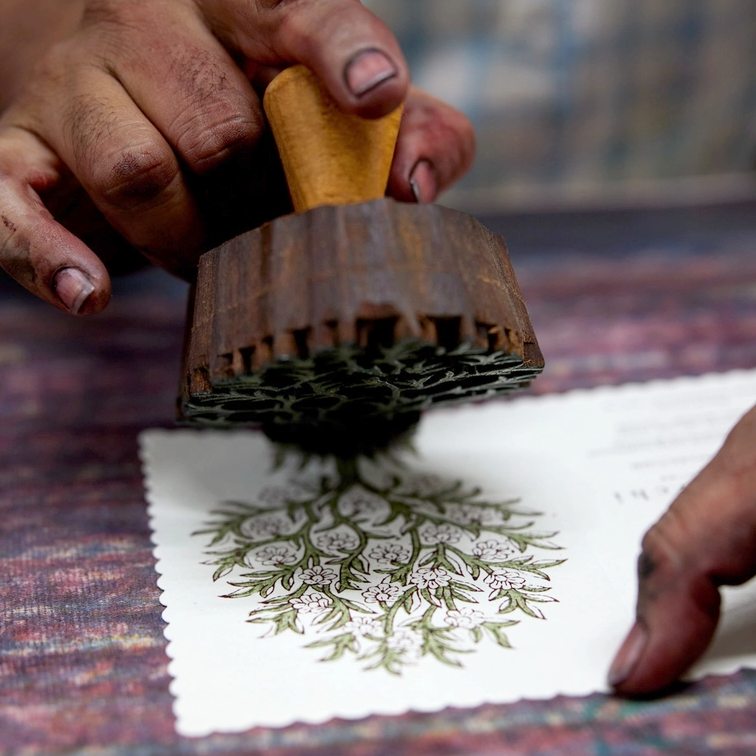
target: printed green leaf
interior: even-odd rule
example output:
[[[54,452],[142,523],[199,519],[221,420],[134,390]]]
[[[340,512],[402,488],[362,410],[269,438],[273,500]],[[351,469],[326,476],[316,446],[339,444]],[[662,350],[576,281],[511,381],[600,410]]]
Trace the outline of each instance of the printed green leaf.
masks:
[[[461,658],[486,640],[510,649],[505,630],[521,620],[489,619],[470,628],[464,619],[497,610],[497,616],[520,612],[523,617],[544,619],[540,605],[556,602],[549,585],[529,585],[516,589],[504,589],[506,572],[549,580],[547,571],[562,564],[563,560],[536,560],[537,551],[557,549],[552,533],[538,533],[532,529],[538,513],[521,510],[516,500],[482,501],[479,490],[459,482],[410,478],[404,469],[379,485],[362,473],[357,460],[336,460],[336,478],[327,460],[305,460],[292,480],[297,495],[281,494],[281,505],[265,506],[256,502],[225,501],[212,515],[212,521],[195,534],[208,539],[206,554],[215,581],[224,579],[233,590],[224,597],[249,600],[252,606],[247,622],[270,628],[270,635],[291,631],[313,639],[306,647],[325,649],[322,661],[334,661],[350,653],[368,669],[399,675],[426,656],[453,667],[462,666]],[[472,552],[478,539],[498,541],[515,546],[518,553],[501,562],[490,562]],[[424,544],[421,529],[429,524],[450,534],[443,543]],[[346,533],[343,546],[322,550],[317,540],[325,533]],[[380,382],[387,366],[356,366]],[[328,395],[338,398],[341,384],[335,379]],[[270,515],[249,524],[249,519],[264,514]],[[417,374],[418,381],[428,382],[428,375]],[[307,477],[314,466],[323,472]],[[421,587],[427,580],[437,588]],[[436,579],[427,568],[440,571]],[[379,522],[374,514],[382,509]]]

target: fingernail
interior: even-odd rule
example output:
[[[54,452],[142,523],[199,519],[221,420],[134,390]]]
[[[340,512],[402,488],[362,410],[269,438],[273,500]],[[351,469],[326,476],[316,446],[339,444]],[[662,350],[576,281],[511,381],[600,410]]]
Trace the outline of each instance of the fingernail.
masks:
[[[417,202],[432,202],[436,199],[437,188],[435,175],[432,166],[428,161],[423,159],[418,162],[413,169],[409,180],[410,186]]]
[[[630,677],[641,658],[646,647],[648,639],[648,633],[645,627],[640,621],[636,621],[623,643],[612,663],[608,675],[608,684],[613,687],[617,687]]]
[[[82,308],[90,294],[95,290],[94,286],[82,271],[76,268],[63,268],[57,272],[53,284],[53,288],[59,298],[72,314],[77,314]]]
[[[374,89],[386,81],[397,76],[397,71],[394,65],[383,52],[373,49],[360,52],[351,59],[345,68],[345,78],[347,86],[354,96],[359,97]]]

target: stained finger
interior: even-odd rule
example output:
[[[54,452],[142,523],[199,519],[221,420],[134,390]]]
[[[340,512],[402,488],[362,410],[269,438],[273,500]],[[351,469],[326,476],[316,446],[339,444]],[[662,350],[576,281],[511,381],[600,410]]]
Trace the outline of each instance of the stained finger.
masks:
[[[202,0],[201,4],[216,33],[228,44],[250,59],[266,65],[276,66],[282,63],[303,63],[313,70],[345,112],[357,113],[365,117],[378,117],[393,111],[405,99],[409,85],[409,74],[406,62],[395,38],[386,25],[356,0],[257,0],[253,3],[239,3],[232,0]]]
[[[433,202],[441,192],[448,188],[469,170],[475,156],[475,137],[471,123],[460,111],[413,87],[406,104],[389,179],[389,194],[402,201]]]
[[[175,154],[164,138],[143,114],[118,82],[104,71],[91,67],[72,68],[71,77],[47,93],[49,100],[35,110],[36,128],[70,169],[112,227],[131,244],[157,263],[183,275],[191,275],[204,235],[203,225]]]
[[[636,621],[612,665],[608,680],[622,694],[640,694],[658,691],[677,679],[708,647],[717,625],[720,607],[719,586],[739,584],[756,575],[756,410],[751,410],[736,426],[717,455],[679,496],[661,519],[645,536],[638,567],[639,589]]]
[[[110,298],[110,279],[103,263],[85,244],[55,221],[40,199],[38,192],[46,190],[60,178],[60,162],[48,147],[34,135],[19,128],[9,127],[0,131],[0,266],[29,291],[55,306],[72,314],[90,314],[103,310]]]
[[[265,128],[260,102],[247,76],[208,28],[194,7],[179,3],[159,3],[133,6],[128,24],[123,23],[122,44],[104,47],[103,54],[107,66],[140,109],[178,154],[191,171],[202,174],[230,161],[233,157],[252,150]],[[155,10],[161,10],[161,25],[154,25]]]

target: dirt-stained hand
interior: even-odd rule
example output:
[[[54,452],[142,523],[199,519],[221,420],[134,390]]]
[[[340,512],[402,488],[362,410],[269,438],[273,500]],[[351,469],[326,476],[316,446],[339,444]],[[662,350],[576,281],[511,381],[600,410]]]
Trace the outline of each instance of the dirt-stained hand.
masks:
[[[614,660],[609,675],[609,682],[621,694],[636,695],[658,692],[676,680],[701,656],[711,641],[719,619],[721,586],[742,584],[756,575],[756,411],[754,407],[739,421],[716,456],[684,490],[661,519],[645,536],[638,565],[639,587],[636,622]]]
[[[408,67],[390,30],[356,0],[83,0],[81,17],[72,33],[48,47],[0,117],[0,266],[37,296],[72,314],[91,314],[104,308],[110,296],[109,269],[129,268],[140,255],[178,274],[191,278],[200,252],[228,236],[280,214],[288,202],[283,180],[266,128],[260,102],[261,91],[276,69],[302,62],[315,72],[345,111],[375,118],[393,110],[409,93]],[[399,199],[430,201],[469,167],[475,145],[471,128],[465,117],[429,96],[410,92],[390,181],[390,193]]]

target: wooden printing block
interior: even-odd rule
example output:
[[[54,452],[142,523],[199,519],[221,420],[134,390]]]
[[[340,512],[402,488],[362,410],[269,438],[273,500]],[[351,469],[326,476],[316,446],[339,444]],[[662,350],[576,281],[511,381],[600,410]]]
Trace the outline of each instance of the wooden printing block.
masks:
[[[216,428],[261,427],[275,441],[295,445],[307,452],[348,456],[371,453],[385,447],[415,425],[423,409],[497,397],[529,382],[543,369],[543,360],[502,239],[468,215],[435,205],[403,204],[383,197],[400,117],[397,113],[375,122],[341,114],[306,68],[296,66],[280,75],[270,86],[264,102],[283,161],[296,212],[239,236],[202,256],[191,301],[179,401],[179,421]]]

